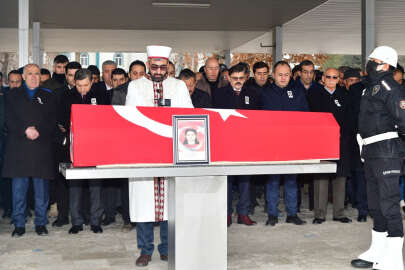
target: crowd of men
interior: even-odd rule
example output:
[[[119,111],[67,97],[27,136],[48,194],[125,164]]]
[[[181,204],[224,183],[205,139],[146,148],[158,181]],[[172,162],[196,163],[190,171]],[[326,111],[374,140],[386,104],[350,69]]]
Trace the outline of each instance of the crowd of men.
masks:
[[[292,70],[289,63],[282,61],[275,63],[271,70],[265,62],[257,62],[251,67],[245,63],[236,64],[228,69],[214,57],[209,57],[201,71],[196,73],[189,69],[182,69],[175,80],[175,66],[165,57],[151,57],[146,64],[139,60],[132,62],[127,72],[119,67],[112,61],[104,61],[101,72],[95,65],[84,68],[77,62],[70,62],[66,56],[59,55],[54,58],[53,73],[34,64],[27,64],[23,69],[10,71],[7,79],[9,87],[0,86],[0,117],[1,161],[2,165],[1,198],[4,218],[11,217],[14,228],[12,236],[24,236],[27,216],[35,209],[35,230],[38,235],[47,235],[48,210],[57,207],[57,217],[52,226],[60,227],[71,224],[68,234],[78,234],[88,223],[93,233],[103,233],[102,227],[116,222],[117,213],[121,214],[124,222],[122,231],[127,232],[137,227],[138,245],[142,250],[136,265],[145,266],[150,261],[153,250],[153,226],[160,222],[162,244],[158,246],[162,261],[167,259],[167,221],[163,218],[145,221],[137,215],[147,207],[136,199],[145,194],[140,185],[127,179],[81,180],[69,182],[58,172],[58,163],[69,162],[70,109],[72,104],[161,106],[158,97],[150,104],[137,95],[143,89],[150,89],[156,93],[162,88],[169,93],[173,88],[172,106],[177,101],[183,107],[261,110],[327,112],[332,113],[340,127],[340,158],[337,162],[337,174],[313,175],[273,175],[264,177],[264,192],[268,217],[266,225],[275,226],[279,219],[280,186],[283,185],[287,224],[302,225],[307,223],[299,217],[301,202],[301,189],[304,183],[309,185],[310,209],[314,211],[313,224],[321,224],[326,221],[328,201],[333,201],[333,221],[344,223],[353,222],[345,214],[345,204],[349,200],[358,211],[357,222],[367,222],[368,210],[366,184],[358,145],[356,139],[361,96],[365,86],[363,82],[364,73],[359,69],[347,67],[329,68],[322,73],[317,71],[313,62],[305,60]],[[253,225],[257,223],[251,218],[256,202],[256,191],[260,182],[252,180],[252,175],[228,176],[228,226],[232,225],[234,212],[232,198],[236,189],[239,196],[236,211],[238,224]],[[399,84],[403,84],[403,68],[399,65],[392,75]],[[151,181],[151,189],[163,187],[163,182]],[[330,195],[329,182],[333,187]]]

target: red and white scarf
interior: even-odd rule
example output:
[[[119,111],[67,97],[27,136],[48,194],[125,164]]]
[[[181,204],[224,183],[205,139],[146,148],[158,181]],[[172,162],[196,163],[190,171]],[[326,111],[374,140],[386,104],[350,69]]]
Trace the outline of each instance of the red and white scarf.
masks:
[[[156,222],[161,221],[163,221],[164,217],[164,195],[165,191],[164,182],[164,177],[155,177],[154,180],[154,190],[155,212],[155,220]],[[162,82],[153,82],[154,100],[154,105],[155,107],[160,106],[159,101],[163,99],[163,87]]]

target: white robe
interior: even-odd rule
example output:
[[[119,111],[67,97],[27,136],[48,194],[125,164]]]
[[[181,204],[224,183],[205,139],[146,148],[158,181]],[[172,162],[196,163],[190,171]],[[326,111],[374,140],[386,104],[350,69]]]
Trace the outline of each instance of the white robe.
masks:
[[[129,181],[129,191],[130,217],[132,222],[155,222],[154,180],[150,178],[137,178],[137,180],[130,178]],[[153,82],[143,77],[129,83],[125,106],[154,106],[154,99]],[[192,108],[193,106],[188,90],[184,82],[174,78],[169,77],[163,81],[163,99],[171,99],[171,107],[175,107]],[[168,219],[167,207],[168,203],[167,199],[169,194],[167,192],[168,188],[167,181],[165,181],[164,220]]]

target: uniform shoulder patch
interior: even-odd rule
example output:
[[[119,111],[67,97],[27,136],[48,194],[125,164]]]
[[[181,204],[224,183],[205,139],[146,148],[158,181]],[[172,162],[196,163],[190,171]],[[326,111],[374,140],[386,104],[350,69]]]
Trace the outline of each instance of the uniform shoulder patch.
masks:
[[[399,107],[403,110],[405,110],[405,100],[400,100],[399,103]]]
[[[380,89],[380,85],[375,85],[372,90],[372,94],[373,96],[377,94],[378,93]]]

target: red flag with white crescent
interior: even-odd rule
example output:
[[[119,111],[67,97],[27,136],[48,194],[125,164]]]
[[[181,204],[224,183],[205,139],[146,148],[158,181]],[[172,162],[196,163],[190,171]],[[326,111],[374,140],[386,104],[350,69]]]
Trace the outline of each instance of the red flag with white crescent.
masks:
[[[71,117],[72,125],[72,159],[74,167],[120,164],[168,164],[173,163],[173,138],[172,115],[209,115],[210,145],[210,156],[211,162],[266,162],[312,160],[339,159],[339,127],[332,115],[328,113],[241,110],[203,109],[156,107],[146,107],[73,105]]]

